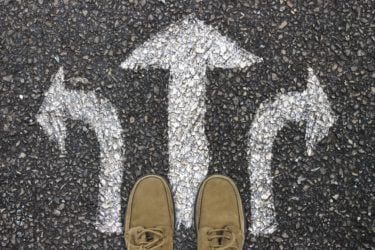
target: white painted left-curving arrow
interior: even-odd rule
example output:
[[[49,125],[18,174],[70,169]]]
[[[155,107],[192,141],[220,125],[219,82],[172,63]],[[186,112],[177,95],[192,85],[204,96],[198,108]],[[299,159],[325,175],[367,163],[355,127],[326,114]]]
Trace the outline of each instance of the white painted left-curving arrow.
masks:
[[[36,117],[38,122],[51,139],[57,142],[61,151],[65,153],[65,140],[67,135],[67,131],[65,123],[66,119],[80,120],[90,125],[93,129],[99,142],[100,148],[100,175],[99,194],[98,198],[99,202],[99,209],[97,221],[97,227],[101,232],[110,233],[122,233],[120,217],[121,207],[121,189],[123,170],[123,154],[122,149],[123,145],[122,130],[115,107],[106,98],[98,98],[94,92],[73,91],[65,89],[63,67],[52,77],[52,85],[46,93],[44,100]]]
[[[306,145],[308,155],[312,155],[313,150],[316,144],[328,134],[329,128],[335,123],[335,117],[330,105],[328,98],[321,87],[317,78],[310,67],[308,71],[307,87],[305,91],[301,92],[291,92],[284,94],[278,95],[273,102],[267,101],[261,104],[257,111],[256,115],[249,132],[250,137],[248,145],[249,168],[251,188],[251,226],[249,229],[254,235],[263,234],[271,234],[276,228],[276,224],[275,211],[272,188],[271,164],[273,143],[279,131],[289,122],[304,122],[306,125]]]

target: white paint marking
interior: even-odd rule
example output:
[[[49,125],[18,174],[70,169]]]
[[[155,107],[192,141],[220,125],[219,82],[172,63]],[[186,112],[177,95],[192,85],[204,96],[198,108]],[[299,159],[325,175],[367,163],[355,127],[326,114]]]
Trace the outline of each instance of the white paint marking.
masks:
[[[302,92],[291,92],[277,96],[275,101],[262,103],[259,108],[250,130],[250,137],[248,147],[249,167],[251,187],[251,214],[252,224],[249,230],[255,235],[272,233],[276,228],[275,212],[272,190],[272,181],[271,170],[272,150],[274,141],[279,131],[289,122],[306,122],[306,145],[308,155],[312,155],[315,145],[328,134],[329,129],[336,121],[327,96],[320,86],[317,78],[314,74],[312,68],[308,69],[309,76],[306,90]]]
[[[49,135],[50,139],[57,142],[61,151],[65,154],[65,141],[67,134],[65,120],[69,118],[82,121],[88,124],[94,129],[100,145],[100,164],[101,168],[99,177],[100,181],[99,192],[99,212],[97,222],[97,227],[101,232],[116,233],[122,233],[120,217],[121,207],[121,189],[123,170],[122,164],[123,160],[123,154],[122,149],[123,145],[121,124],[120,124],[115,107],[105,98],[97,98],[94,92],[72,91],[65,89],[64,82],[64,73],[61,67],[52,80],[52,84],[46,94],[42,105],[37,116],[37,120],[47,134]]]
[[[165,30],[157,34],[132,52],[128,59],[120,65],[124,68],[134,69],[138,67],[145,68],[151,67],[169,69],[170,73],[168,98],[169,98],[168,108],[169,118],[168,122],[169,152],[169,162],[170,168],[169,175],[176,201],[176,213],[178,226],[182,223],[187,227],[191,227],[193,219],[193,208],[196,195],[200,184],[207,174],[210,159],[208,149],[208,142],[205,134],[206,90],[207,79],[206,72],[206,67],[231,68],[244,68],[262,60],[261,59],[239,47],[210,26],[206,25],[191,15],[183,20],[171,25]]]

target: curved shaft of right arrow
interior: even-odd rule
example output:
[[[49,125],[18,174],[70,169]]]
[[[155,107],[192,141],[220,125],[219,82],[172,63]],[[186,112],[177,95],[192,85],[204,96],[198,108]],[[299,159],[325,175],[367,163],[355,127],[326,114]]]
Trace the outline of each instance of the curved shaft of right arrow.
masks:
[[[261,106],[258,111],[250,129],[250,138],[248,146],[249,166],[251,189],[251,226],[250,230],[254,235],[265,234],[271,234],[276,228],[276,221],[274,213],[274,204],[272,190],[272,179],[271,170],[272,150],[274,141],[278,133],[286,123],[290,117],[292,109],[284,110],[280,109],[280,102],[279,100],[269,105]]]

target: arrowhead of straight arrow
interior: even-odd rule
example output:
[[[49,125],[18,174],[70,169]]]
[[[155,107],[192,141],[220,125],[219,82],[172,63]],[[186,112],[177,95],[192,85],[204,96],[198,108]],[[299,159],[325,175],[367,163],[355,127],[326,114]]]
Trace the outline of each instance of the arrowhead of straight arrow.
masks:
[[[221,68],[241,68],[249,66],[257,62],[261,62],[262,59],[239,47],[237,44],[221,34],[210,26],[205,24],[193,15],[189,15],[184,19],[167,27],[165,30],[160,32],[133,51],[129,57],[121,64],[121,68],[129,68],[133,69],[138,67],[142,68],[153,67],[168,69],[184,66],[205,66]]]

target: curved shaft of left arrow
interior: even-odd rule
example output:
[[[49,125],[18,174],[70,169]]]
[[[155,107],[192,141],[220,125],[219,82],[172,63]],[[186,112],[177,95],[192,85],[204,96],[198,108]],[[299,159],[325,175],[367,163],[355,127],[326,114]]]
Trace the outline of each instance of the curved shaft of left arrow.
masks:
[[[94,130],[100,145],[100,173],[99,177],[100,181],[99,188],[99,215],[97,221],[97,227],[101,232],[112,233],[122,233],[120,217],[121,207],[121,188],[123,172],[123,156],[122,149],[123,145],[121,125],[118,118],[116,110],[108,100],[97,98],[93,92],[86,93],[70,91],[70,97],[66,103],[66,107],[72,119],[81,120],[89,124]]]

